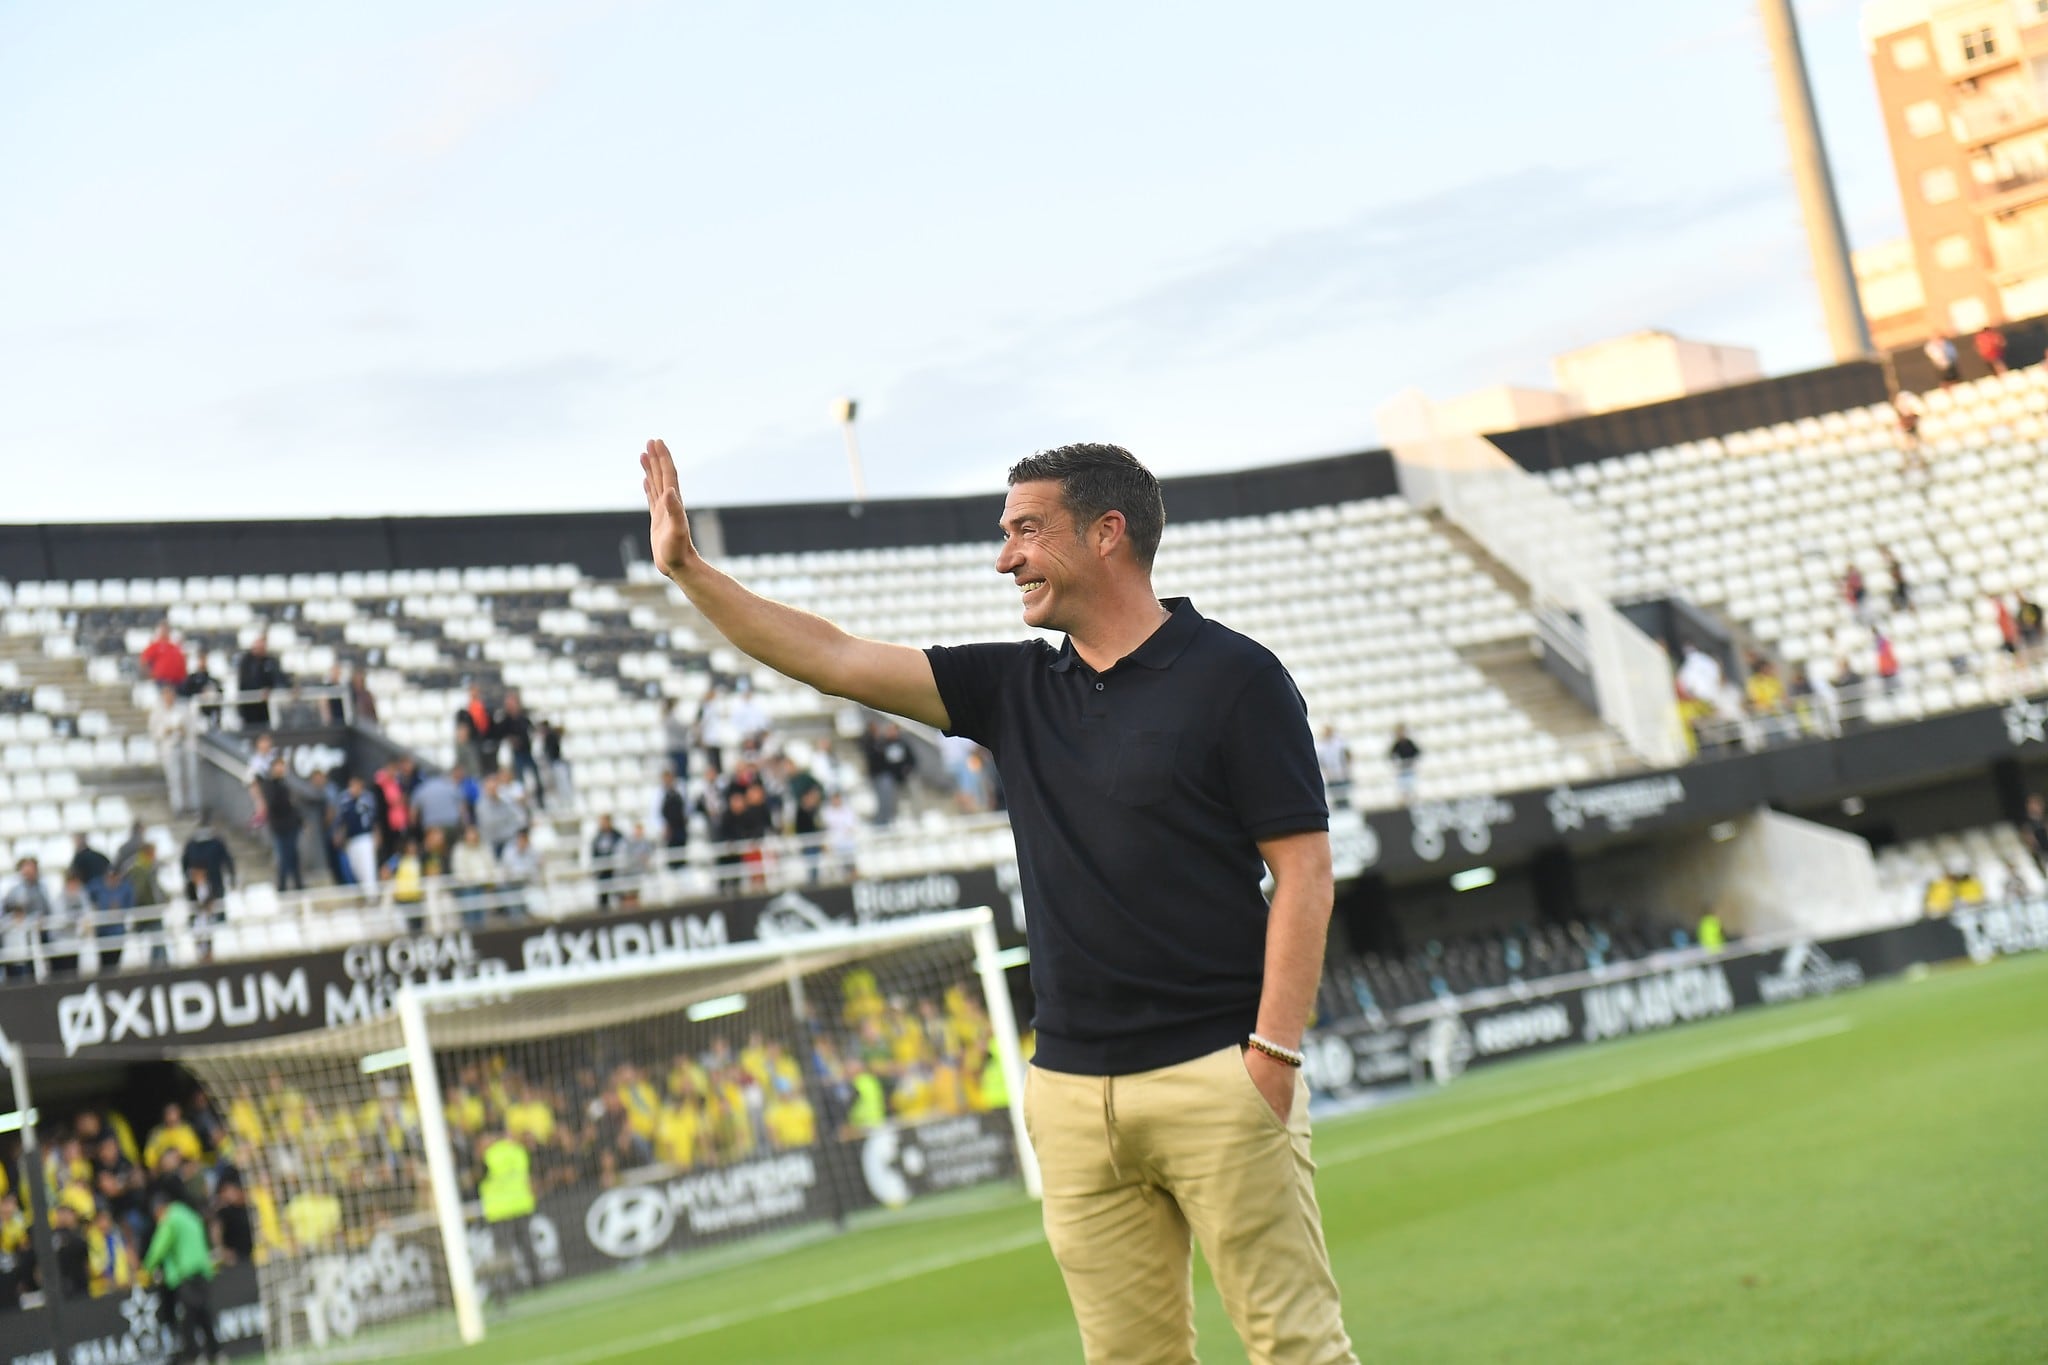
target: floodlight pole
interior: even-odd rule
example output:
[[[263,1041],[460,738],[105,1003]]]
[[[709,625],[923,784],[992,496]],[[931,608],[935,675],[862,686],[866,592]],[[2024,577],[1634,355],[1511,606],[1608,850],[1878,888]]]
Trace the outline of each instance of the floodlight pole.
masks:
[[[1759,0],[1760,14],[1771,59],[1816,282],[1835,359],[1838,363],[1866,359],[1873,349],[1860,302],[1825,149],[1816,116],[1791,0]]]
[[[841,427],[847,452],[855,502],[863,502],[867,499],[861,454],[855,430],[855,421],[858,406],[857,401],[851,398],[841,398],[835,405],[835,417]]]

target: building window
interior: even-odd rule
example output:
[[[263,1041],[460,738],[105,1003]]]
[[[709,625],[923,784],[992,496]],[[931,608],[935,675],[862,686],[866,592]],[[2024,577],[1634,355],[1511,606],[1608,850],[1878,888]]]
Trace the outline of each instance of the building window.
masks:
[[[1963,56],[1966,62],[1993,55],[1996,51],[1994,30],[1988,27],[1977,30],[1965,31],[1961,36]]]
[[[1942,131],[1946,121],[1940,104],[1933,100],[1924,100],[1907,106],[1904,110],[1904,119],[1909,132],[1916,137],[1927,137]]]
[[[1954,171],[1946,167],[1940,167],[1923,172],[1920,177],[1920,191],[1924,202],[1934,205],[1950,202],[1958,197],[1959,189]]]
[[[1916,36],[1898,40],[1892,45],[1891,52],[1895,66],[1901,70],[1914,70],[1928,65],[1930,56],[1926,41]]]
[[[1943,269],[1955,270],[1969,267],[1973,262],[1973,252],[1969,239],[1961,233],[1940,238],[1934,245],[1933,253],[1936,264]]]
[[[1977,332],[1988,323],[1988,310],[1980,298],[1971,296],[1953,301],[1948,308],[1952,330],[1959,335]]]

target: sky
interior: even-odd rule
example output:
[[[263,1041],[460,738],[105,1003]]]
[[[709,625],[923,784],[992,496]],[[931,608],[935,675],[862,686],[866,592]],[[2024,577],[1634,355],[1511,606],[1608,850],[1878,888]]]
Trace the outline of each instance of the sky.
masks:
[[[638,503],[637,451],[654,435],[677,451],[685,500],[707,506],[846,498],[851,486],[833,401],[853,395],[871,497],[995,490],[1016,457],[1073,440],[1116,440],[1167,476],[1370,448],[1374,406],[1411,385],[1441,398],[1504,381],[1547,386],[1554,352],[1646,327],[1756,348],[1772,374],[1830,361],[1753,0],[1473,0],[1450,4],[950,3],[723,5],[626,0],[359,0],[343,5],[136,0],[83,4],[0,3],[0,523],[620,509]],[[1898,236],[1903,220],[1852,0],[1801,0],[1796,10],[1852,245]]]

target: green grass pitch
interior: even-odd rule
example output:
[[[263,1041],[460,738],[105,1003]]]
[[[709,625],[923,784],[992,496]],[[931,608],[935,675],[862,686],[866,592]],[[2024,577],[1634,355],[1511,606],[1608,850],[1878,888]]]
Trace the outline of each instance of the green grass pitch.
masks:
[[[1490,1069],[1409,1102],[1319,1124],[1316,1139],[1326,1227],[1353,1337],[1366,1362],[2048,1362],[2048,955],[1971,968]],[[835,1234],[578,1281],[529,1298],[494,1317],[481,1347],[414,1358],[446,1365],[509,1361],[562,1365],[1073,1362],[1081,1357],[1056,1270],[1037,1232],[1037,1208],[1015,1193],[981,1193]],[[1198,1266],[1196,1289],[1203,1361],[1245,1360],[1211,1286]]]

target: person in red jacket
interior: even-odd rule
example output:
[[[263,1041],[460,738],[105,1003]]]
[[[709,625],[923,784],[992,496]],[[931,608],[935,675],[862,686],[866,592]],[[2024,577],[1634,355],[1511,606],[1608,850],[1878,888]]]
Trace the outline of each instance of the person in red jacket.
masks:
[[[1973,338],[1974,346],[1980,358],[1994,374],[2002,375],[2007,372],[2006,356],[2007,339],[2001,331],[1987,323]]]
[[[151,680],[162,686],[178,687],[186,681],[188,674],[188,663],[182,647],[171,638],[170,625],[166,622],[160,622],[150,643],[141,651],[140,660]]]

